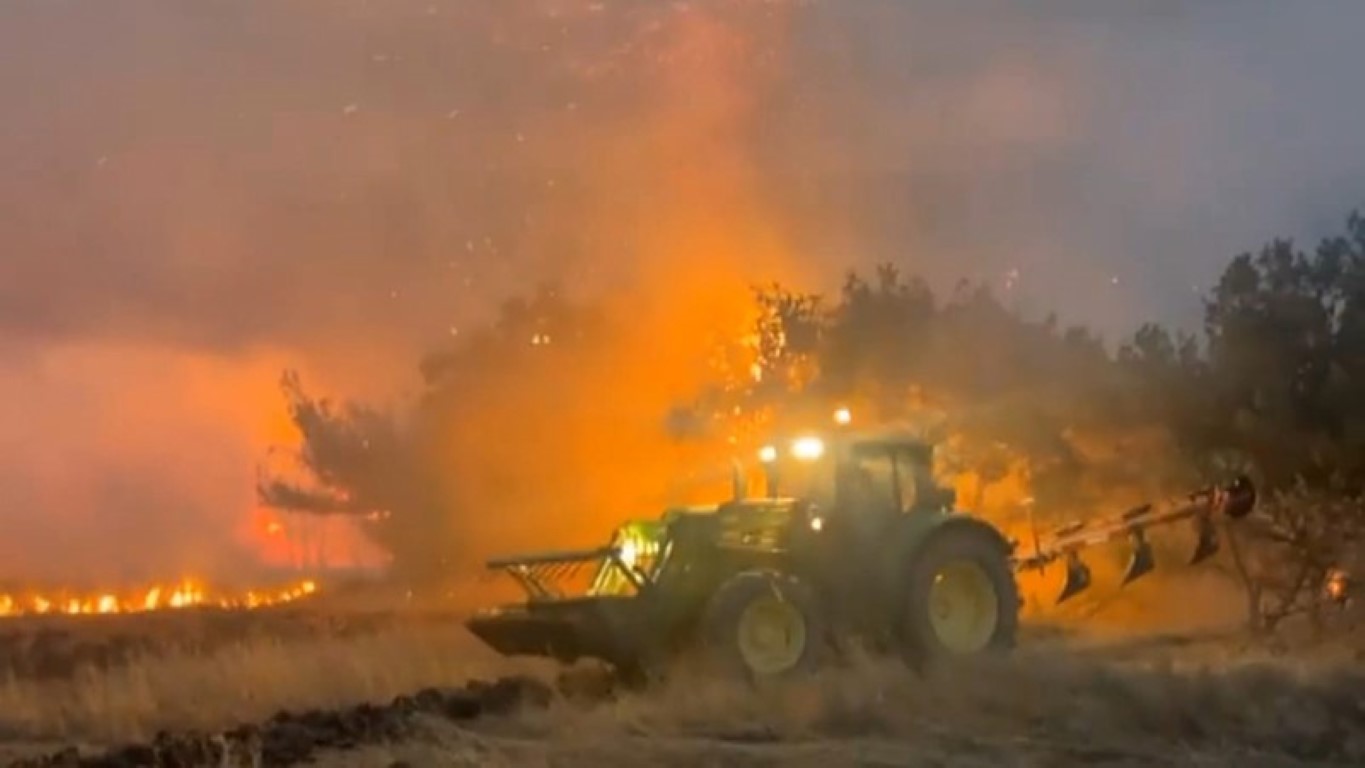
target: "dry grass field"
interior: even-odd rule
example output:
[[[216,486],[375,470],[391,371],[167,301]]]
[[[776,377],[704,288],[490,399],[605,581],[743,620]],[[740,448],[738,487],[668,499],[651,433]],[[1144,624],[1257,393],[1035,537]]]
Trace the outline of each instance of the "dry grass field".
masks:
[[[71,747],[91,756],[128,744],[152,745],[89,758],[88,765],[287,765],[309,760],[321,766],[460,765],[561,766],[668,765],[804,766],[1197,765],[1365,765],[1365,673],[1349,648],[1274,654],[1223,639],[1087,646],[1077,637],[1033,628],[1017,656],[920,679],[894,664],[862,658],[811,681],[771,690],[754,690],[692,678],[649,693],[626,693],[590,701],[568,700],[530,682],[508,687],[502,699],[488,692],[469,694],[466,683],[515,676],[551,681],[549,665],[501,661],[475,643],[452,613],[344,612],[299,606],[250,614],[221,612],[15,621],[0,626],[9,668],[0,682],[0,760],[76,766],[73,756],[49,757]],[[235,736],[226,762],[214,746],[225,731]],[[209,755],[191,760],[186,743]],[[91,650],[118,645],[119,655]]]

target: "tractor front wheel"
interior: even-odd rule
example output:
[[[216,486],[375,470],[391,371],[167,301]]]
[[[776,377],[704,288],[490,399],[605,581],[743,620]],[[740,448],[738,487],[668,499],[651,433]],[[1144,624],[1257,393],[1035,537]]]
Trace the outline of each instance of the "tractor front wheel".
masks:
[[[1010,649],[1014,646],[1020,605],[1017,583],[1003,542],[997,533],[983,524],[951,524],[930,535],[911,562],[901,628],[904,647],[912,664],[921,668],[939,661]]]
[[[823,659],[827,640],[825,620],[815,593],[796,577],[771,571],[755,571],[738,574],[723,584],[710,599],[701,627],[708,665],[729,676],[740,676],[756,682],[789,678],[814,671]]]

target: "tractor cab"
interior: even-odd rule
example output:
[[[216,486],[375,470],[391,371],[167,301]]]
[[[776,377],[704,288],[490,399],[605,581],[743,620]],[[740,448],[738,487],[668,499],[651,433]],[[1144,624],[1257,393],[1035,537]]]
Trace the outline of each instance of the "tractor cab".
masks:
[[[934,447],[911,434],[895,432],[856,433],[839,431],[831,433],[804,433],[771,442],[759,451],[765,483],[765,495],[771,498],[793,498],[812,504],[829,516],[838,515],[864,521],[883,520],[906,514],[949,511],[955,503],[955,492],[936,483],[933,473]]]

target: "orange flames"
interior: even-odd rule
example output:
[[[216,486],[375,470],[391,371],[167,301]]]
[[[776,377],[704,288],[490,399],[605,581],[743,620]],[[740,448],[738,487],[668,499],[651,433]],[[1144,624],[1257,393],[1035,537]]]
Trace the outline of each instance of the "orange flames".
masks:
[[[315,581],[305,580],[280,588],[232,593],[215,592],[196,580],[188,579],[177,584],[153,586],[137,592],[120,594],[113,591],[78,594],[62,591],[48,592],[0,593],[0,617],[14,617],[34,615],[86,615],[139,613],[200,607],[227,609],[253,609],[290,603],[314,594],[319,590]]]

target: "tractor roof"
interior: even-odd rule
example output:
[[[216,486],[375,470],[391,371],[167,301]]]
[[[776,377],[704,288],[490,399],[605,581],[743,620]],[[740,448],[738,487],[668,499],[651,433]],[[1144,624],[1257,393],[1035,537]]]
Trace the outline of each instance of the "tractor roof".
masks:
[[[882,426],[874,427],[850,429],[846,428],[840,431],[840,439],[851,443],[897,445],[932,449],[933,443],[925,438],[921,432],[903,426]]]
[[[930,456],[934,453],[934,443],[924,437],[922,432],[901,425],[885,425],[866,427],[830,427],[813,433],[828,441],[835,442],[846,446],[881,447],[903,447]],[[779,440],[810,433],[795,431],[782,436]]]

